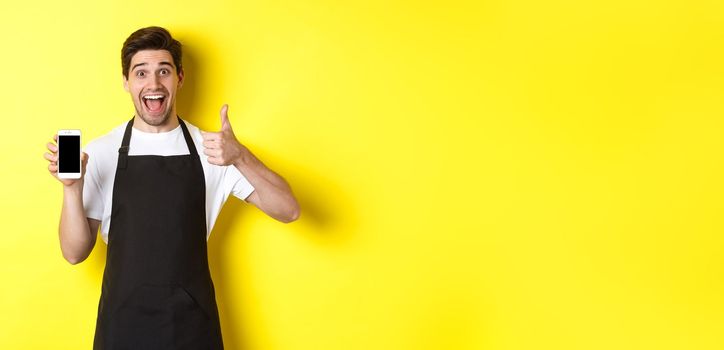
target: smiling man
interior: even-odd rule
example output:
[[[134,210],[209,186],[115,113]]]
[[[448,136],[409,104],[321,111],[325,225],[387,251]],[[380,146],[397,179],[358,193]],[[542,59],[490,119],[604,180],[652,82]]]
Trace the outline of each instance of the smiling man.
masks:
[[[284,223],[296,220],[299,215],[299,207],[286,181],[267,167],[236,139],[228,118],[226,104],[220,109],[222,129],[218,132],[204,132],[179,118],[176,111],[176,96],[184,81],[181,44],[161,27],[147,27],[134,32],[125,42],[122,49],[123,85],[133,101],[135,112],[134,118],[88,144],[82,157],[83,175],[80,180],[58,179],[63,183],[64,197],[59,228],[60,245],[64,257],[73,265],[85,260],[94,248],[98,227],[108,250],[96,325],[94,349],[223,349],[217,306],[207,258],[207,240],[222,206],[231,194],[254,205],[271,217]],[[57,178],[57,145],[51,142],[45,155],[50,173]]]

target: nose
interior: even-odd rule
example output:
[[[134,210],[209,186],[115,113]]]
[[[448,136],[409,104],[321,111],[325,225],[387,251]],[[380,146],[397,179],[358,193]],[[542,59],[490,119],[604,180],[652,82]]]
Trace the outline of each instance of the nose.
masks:
[[[151,82],[151,87],[155,89],[161,86],[160,79],[161,78],[157,75],[155,74],[153,75],[152,76]]]

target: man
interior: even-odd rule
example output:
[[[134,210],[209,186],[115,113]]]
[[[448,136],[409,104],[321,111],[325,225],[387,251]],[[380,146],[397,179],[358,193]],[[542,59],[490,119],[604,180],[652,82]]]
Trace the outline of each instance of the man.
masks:
[[[221,109],[221,132],[203,132],[176,115],[176,95],[184,80],[181,45],[164,28],[148,26],[129,35],[122,48],[123,83],[135,106],[134,118],[88,144],[82,156],[82,178],[78,180],[61,179],[64,191],[59,231],[62,254],[72,265],[84,261],[93,249],[99,225],[108,250],[93,349],[223,349],[214,289],[208,266],[206,241],[223,204],[230,193],[254,205],[274,219],[287,223],[298,219],[299,207],[286,181],[269,169],[236,139],[228,119],[226,104]],[[45,154],[51,174],[57,177],[57,145],[48,142],[49,153]]]

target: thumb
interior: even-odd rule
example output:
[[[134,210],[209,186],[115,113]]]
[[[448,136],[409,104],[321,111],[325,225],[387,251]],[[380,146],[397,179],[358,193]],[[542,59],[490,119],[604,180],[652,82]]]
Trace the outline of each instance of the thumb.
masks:
[[[228,117],[228,105],[224,104],[221,109],[220,111],[221,123],[222,131],[227,130],[232,130]]]
[[[89,159],[89,155],[87,153],[83,152],[82,151],[81,158],[82,167],[81,171],[83,176],[85,173],[86,167]]]

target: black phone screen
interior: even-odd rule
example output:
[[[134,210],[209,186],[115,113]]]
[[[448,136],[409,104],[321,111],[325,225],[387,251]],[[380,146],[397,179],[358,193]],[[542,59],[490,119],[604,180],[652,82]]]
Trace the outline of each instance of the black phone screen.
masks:
[[[65,173],[80,173],[81,164],[80,159],[80,136],[76,135],[61,135],[58,137],[59,157],[58,162],[59,168],[58,172]]]

